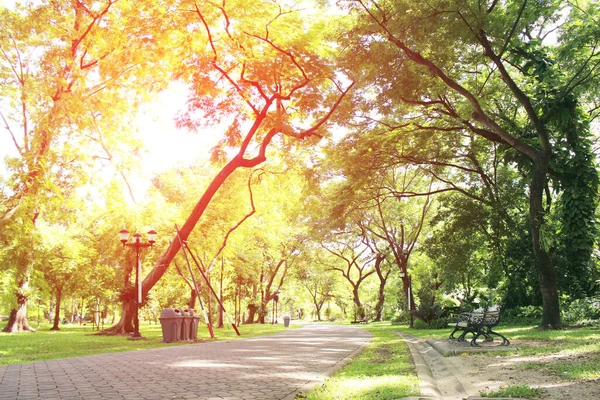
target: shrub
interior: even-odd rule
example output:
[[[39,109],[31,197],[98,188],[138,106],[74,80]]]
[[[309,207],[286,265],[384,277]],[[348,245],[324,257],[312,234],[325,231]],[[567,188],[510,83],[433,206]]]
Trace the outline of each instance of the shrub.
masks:
[[[600,296],[592,297],[573,300],[568,302],[564,302],[562,307],[563,319],[565,322],[572,323],[580,323],[591,320],[596,320],[600,319]]]
[[[542,312],[542,308],[538,306],[526,306],[513,309],[503,310],[501,317],[503,322],[515,324],[537,324],[541,320]]]
[[[408,324],[410,320],[410,313],[406,311],[401,310],[397,310],[391,319],[393,325]]]
[[[414,318],[413,327],[415,329],[429,329],[429,325],[424,321],[422,319],[416,318],[415,320]]]
[[[443,317],[434,320],[429,323],[429,328],[432,329],[446,329],[448,328],[450,323],[455,322],[451,318],[447,317]]]

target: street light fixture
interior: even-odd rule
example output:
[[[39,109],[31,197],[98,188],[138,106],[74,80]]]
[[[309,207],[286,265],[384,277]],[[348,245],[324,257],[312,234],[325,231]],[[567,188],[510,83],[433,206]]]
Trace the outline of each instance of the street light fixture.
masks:
[[[271,324],[277,324],[277,316],[278,312],[277,307],[279,299],[279,294],[280,294],[277,290],[273,295],[272,300],[273,298],[273,312],[271,320]]]
[[[134,340],[143,339],[139,331],[139,307],[142,301],[142,287],[140,279],[141,269],[140,252],[142,248],[151,247],[156,242],[157,232],[153,230],[147,231],[147,243],[142,243],[142,236],[138,231],[133,235],[131,243],[128,243],[129,239],[129,233],[125,227],[119,232],[120,240],[124,246],[132,247],[135,251],[136,255],[136,279],[135,283],[137,294],[136,298],[134,300],[135,311],[134,320],[134,332],[130,339]]]

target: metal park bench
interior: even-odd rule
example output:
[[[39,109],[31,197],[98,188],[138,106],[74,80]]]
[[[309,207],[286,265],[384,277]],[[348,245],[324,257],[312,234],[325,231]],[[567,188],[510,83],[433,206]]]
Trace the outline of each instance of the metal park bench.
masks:
[[[478,345],[477,340],[482,334],[485,338],[485,341],[493,341],[492,335],[499,336],[503,340],[502,345],[509,345],[510,341],[506,337],[499,333],[491,329],[500,323],[501,308],[498,306],[494,306],[488,308],[475,310],[471,312],[465,312],[460,314],[454,328],[454,330],[450,335],[450,339],[455,339],[454,334],[458,331],[463,331],[457,339],[459,341],[465,341],[468,333],[472,333],[471,345],[473,346]]]

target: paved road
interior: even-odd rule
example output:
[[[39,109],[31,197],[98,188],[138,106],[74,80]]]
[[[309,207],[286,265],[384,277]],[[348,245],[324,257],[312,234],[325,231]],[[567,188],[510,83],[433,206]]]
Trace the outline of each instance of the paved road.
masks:
[[[200,343],[174,347],[122,353],[105,354],[15,365],[0,366],[0,400],[29,399],[57,399],[61,400],[82,399],[88,400],[101,399],[157,399],[254,399],[258,400],[293,399],[296,392],[305,390],[311,385],[320,382],[370,339],[370,334],[365,330],[351,326],[310,324],[305,327],[267,336],[230,341]]]

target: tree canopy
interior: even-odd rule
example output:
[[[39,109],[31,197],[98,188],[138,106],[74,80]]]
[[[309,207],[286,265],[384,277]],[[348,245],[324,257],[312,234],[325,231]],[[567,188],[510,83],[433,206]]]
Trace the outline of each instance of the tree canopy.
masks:
[[[405,311],[428,321],[434,317],[433,306],[452,296],[465,304],[483,292],[509,307],[542,306],[541,327],[561,327],[561,301],[598,295],[600,272],[597,256],[598,148],[600,61],[600,11],[596,2],[551,0],[354,1],[173,1],[74,0],[28,2],[0,8],[0,109],[3,161],[0,171],[0,312],[10,315],[7,332],[33,330],[27,321],[27,303],[34,295],[51,303],[55,329],[67,298],[79,304],[105,302],[118,321],[107,333],[129,333],[134,312],[133,255],[123,251],[115,236],[122,226],[159,231],[162,238],[144,255],[143,310],[147,318],[177,298],[210,303],[206,286],[195,287],[179,253],[175,224],[213,283],[218,282],[224,302],[234,305],[236,320],[266,322],[269,303],[280,296],[289,313],[325,318],[383,319]],[[138,132],[140,108],[175,83],[184,88],[185,107],[177,113],[173,128],[194,135],[215,134],[215,146],[154,175],[143,199],[135,198],[132,178],[146,149],[144,132]]]

